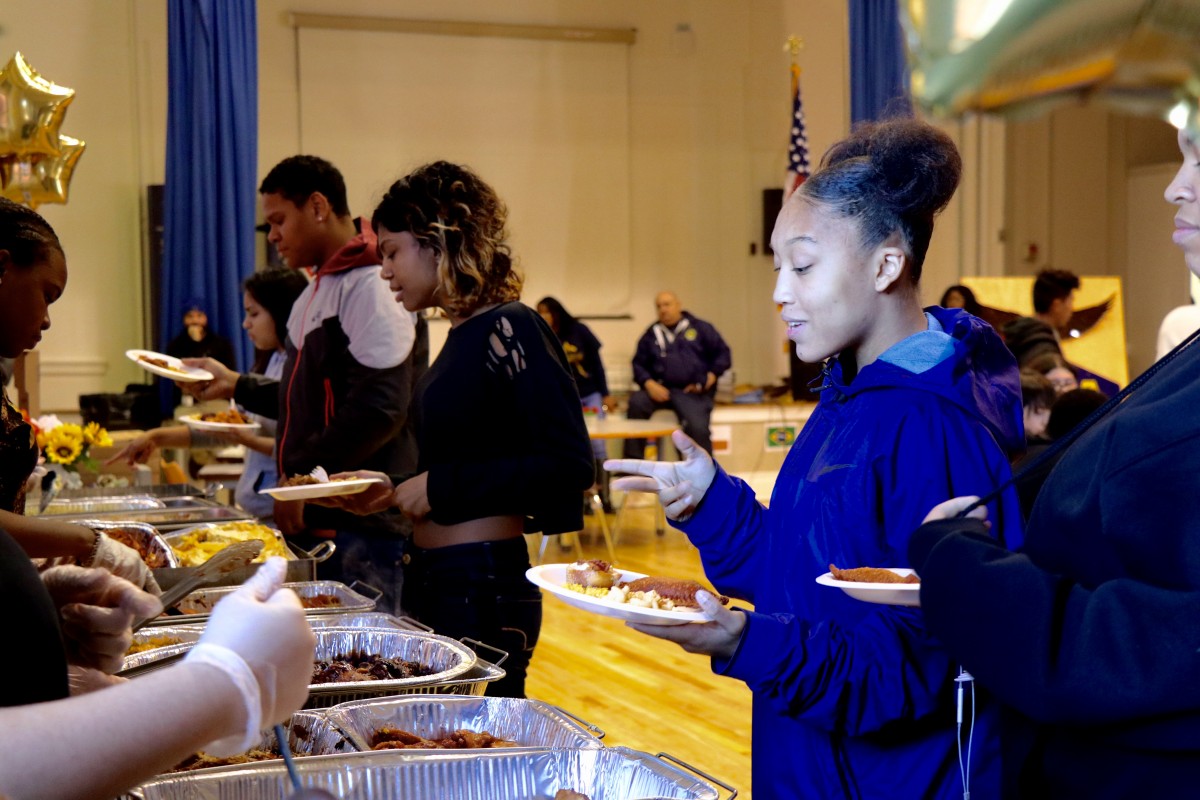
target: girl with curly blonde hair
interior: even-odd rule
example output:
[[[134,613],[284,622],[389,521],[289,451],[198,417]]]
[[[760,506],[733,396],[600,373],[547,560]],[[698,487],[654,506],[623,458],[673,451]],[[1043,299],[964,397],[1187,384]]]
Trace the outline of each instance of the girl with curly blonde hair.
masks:
[[[413,520],[413,538],[405,552],[404,609],[445,636],[476,638],[510,652],[506,678],[490,687],[489,694],[523,697],[526,672],[541,626],[541,596],[524,575],[530,564],[522,532],[562,533],[582,528],[581,496],[593,479],[592,453],[570,367],[554,333],[534,310],[518,302],[522,285],[507,239],[507,209],[492,188],[466,167],[437,161],[419,168],[391,186],[373,214],[384,278],[407,310],[442,309],[452,324],[445,345],[418,384],[410,412],[419,444],[418,474],[401,480],[369,472],[383,481],[363,493],[342,499],[340,506],[364,514],[396,506]]]

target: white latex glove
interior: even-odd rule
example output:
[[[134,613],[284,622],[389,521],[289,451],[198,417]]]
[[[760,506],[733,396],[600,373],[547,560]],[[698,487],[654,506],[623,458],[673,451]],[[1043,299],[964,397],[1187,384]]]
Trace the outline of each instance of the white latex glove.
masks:
[[[630,476],[612,480],[611,489],[626,491],[657,492],[667,518],[678,521],[684,521],[691,517],[715,478],[716,466],[711,456],[693,440],[677,429],[672,434],[672,439],[683,460],[675,462],[652,461],[633,459],[611,459],[604,462],[604,468],[610,472],[626,473]]]
[[[222,670],[239,688],[244,702],[245,724],[242,732],[206,745],[203,750],[217,756],[232,755],[249,749],[260,737],[263,729],[286,720],[306,701],[315,653],[315,637],[307,623],[299,599],[293,591],[280,589],[288,565],[282,558],[272,557],[237,591],[226,597],[215,607],[203,636],[185,659],[189,661],[208,664]]]
[[[108,674],[91,668],[68,665],[68,682],[70,695],[75,696],[110,687],[117,684],[127,682],[127,679]]]
[[[115,575],[124,578],[135,585],[154,595],[160,595],[161,591],[150,569],[141,558],[137,551],[113,539],[102,532],[97,531],[100,541],[93,558],[82,566],[107,570]]]
[[[43,582],[60,614],[62,633],[69,663],[110,673],[119,670],[132,640],[131,626],[137,621],[160,614],[163,608],[157,597],[141,590],[126,580],[104,570],[69,566],[56,566],[41,573]]]

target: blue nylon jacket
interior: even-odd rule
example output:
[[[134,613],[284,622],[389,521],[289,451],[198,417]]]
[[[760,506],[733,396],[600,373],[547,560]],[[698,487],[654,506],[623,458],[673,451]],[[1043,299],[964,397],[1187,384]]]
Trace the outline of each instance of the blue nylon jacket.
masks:
[[[744,681],[753,691],[752,779],[755,798],[962,798],[955,723],[955,663],[926,630],[919,609],[863,603],[814,581],[830,567],[907,566],[907,542],[931,507],[953,496],[987,493],[1010,477],[1009,456],[1024,447],[1021,401],[1016,362],[991,327],[964,311],[928,308],[931,329],[899,342],[845,385],[839,363],[826,370],[820,401],[784,461],[768,509],[758,503],[748,485],[720,470],[694,516],[679,526],[699,548],[707,576],[718,590],[754,604],[736,652],[730,660],[712,659],[715,672]],[[970,776],[973,799],[982,800],[999,794],[999,761],[995,712],[982,700],[976,719]],[[988,509],[995,530],[1004,531],[1010,548],[1020,545],[1021,516],[1015,491]]]

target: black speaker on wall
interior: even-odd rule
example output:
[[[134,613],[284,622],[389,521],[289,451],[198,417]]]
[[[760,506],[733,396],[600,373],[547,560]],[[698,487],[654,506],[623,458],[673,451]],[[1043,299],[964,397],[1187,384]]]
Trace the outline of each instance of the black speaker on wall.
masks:
[[[773,255],[773,251],[770,246],[770,241],[776,219],[782,207],[783,197],[783,189],[762,189],[762,254],[769,256]]]

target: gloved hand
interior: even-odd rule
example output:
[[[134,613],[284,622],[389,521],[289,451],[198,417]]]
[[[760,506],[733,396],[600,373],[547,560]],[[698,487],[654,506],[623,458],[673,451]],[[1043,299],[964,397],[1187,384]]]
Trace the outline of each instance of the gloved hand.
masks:
[[[132,640],[131,626],[137,621],[160,614],[163,609],[157,597],[139,589],[128,581],[104,570],[69,566],[56,566],[41,573],[42,580],[60,614],[62,631],[69,663],[84,667],[91,667],[109,673],[119,670]]]
[[[185,660],[215,666],[231,678],[241,691],[246,715],[243,732],[206,745],[203,750],[218,757],[246,751],[259,740],[263,729],[284,721],[303,704],[312,672],[316,640],[305,619],[303,608],[294,591],[280,589],[288,565],[282,558],[272,557],[237,591],[226,597],[215,607],[203,636]]]
[[[108,674],[92,668],[68,665],[68,681],[70,696],[75,696],[110,687],[127,681],[127,679]]]
[[[611,489],[626,491],[644,491],[657,493],[665,514],[670,519],[681,522],[685,521],[693,515],[716,476],[716,466],[711,456],[683,432],[676,429],[672,434],[672,439],[683,460],[673,462],[651,461],[636,459],[607,459],[603,465],[606,470],[617,473],[628,473],[628,477],[620,477],[611,482]]]
[[[160,595],[161,591],[151,571],[137,551],[113,539],[102,532],[96,531],[99,541],[95,554],[84,567],[104,569],[117,576],[124,578],[135,585],[154,595]]]

